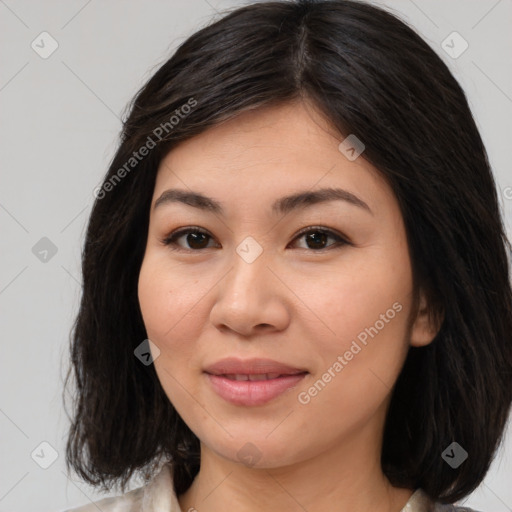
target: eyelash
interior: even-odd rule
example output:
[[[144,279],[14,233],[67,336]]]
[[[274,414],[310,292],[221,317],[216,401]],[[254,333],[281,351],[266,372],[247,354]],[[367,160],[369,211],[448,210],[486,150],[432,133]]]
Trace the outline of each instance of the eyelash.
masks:
[[[163,245],[168,246],[173,246],[172,250],[191,252],[200,252],[210,247],[199,249],[189,249],[181,247],[175,241],[185,235],[194,233],[206,235],[211,238],[213,238],[207,231],[195,226],[190,227],[180,228],[164,238],[160,240]],[[310,226],[299,231],[296,235],[293,240],[294,241],[309,233],[322,233],[338,240],[335,243],[320,249],[305,249],[315,252],[323,252],[335,248],[347,245],[351,245],[350,242],[340,235],[330,229],[324,228],[320,226]]]

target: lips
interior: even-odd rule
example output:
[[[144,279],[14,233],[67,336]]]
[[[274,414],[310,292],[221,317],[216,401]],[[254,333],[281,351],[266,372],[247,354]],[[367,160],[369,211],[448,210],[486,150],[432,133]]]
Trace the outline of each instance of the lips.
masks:
[[[307,370],[303,368],[294,367],[286,364],[269,359],[260,358],[256,358],[245,360],[234,358],[225,358],[207,367],[204,371],[212,375],[239,376],[272,375],[273,377],[285,375],[293,375],[306,372]]]
[[[263,374],[230,374],[222,375],[226,378],[230,380],[243,381],[258,381],[274,379],[279,377],[283,374],[275,373],[265,373]]]
[[[256,359],[244,360],[232,358],[228,358],[208,366],[205,370],[208,381],[212,388],[220,397],[234,405],[243,406],[253,406],[262,405],[276,398],[283,393],[294,387],[308,374],[306,370],[268,359]]]

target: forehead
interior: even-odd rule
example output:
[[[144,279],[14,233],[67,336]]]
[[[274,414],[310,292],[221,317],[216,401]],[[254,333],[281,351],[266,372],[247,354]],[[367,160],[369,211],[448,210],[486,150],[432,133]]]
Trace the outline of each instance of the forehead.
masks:
[[[337,147],[344,138],[332,126],[311,104],[295,102],[246,112],[206,130],[202,133],[181,143],[167,154],[159,165],[153,201],[168,188],[189,189],[220,198],[225,202],[237,200],[256,205],[298,190],[332,187],[341,187],[356,195],[378,203],[384,200],[393,200],[392,194],[379,172],[361,157],[351,162]]]

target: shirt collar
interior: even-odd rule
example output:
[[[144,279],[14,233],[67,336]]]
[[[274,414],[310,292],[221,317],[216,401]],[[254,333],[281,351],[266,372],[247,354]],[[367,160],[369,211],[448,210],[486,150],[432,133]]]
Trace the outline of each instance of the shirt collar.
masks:
[[[413,493],[405,505],[400,512],[429,512],[434,509],[432,500],[429,497],[421,488],[417,488]]]
[[[152,480],[145,486],[142,502],[142,512],[182,512],[174,489],[171,466],[168,461],[162,465],[160,470]]]

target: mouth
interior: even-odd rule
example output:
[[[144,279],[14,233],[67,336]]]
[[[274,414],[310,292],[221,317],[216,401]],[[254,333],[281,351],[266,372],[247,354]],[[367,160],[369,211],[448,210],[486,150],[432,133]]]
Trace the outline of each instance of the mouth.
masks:
[[[237,381],[263,381],[275,379],[282,377],[286,377],[292,375],[298,375],[307,372],[298,372],[294,374],[265,373],[261,374],[225,374],[217,375],[227,379]]]
[[[265,375],[269,378],[276,378],[283,375],[289,375],[307,372],[307,369],[297,367],[281,362],[270,359],[259,358],[243,359],[231,357],[217,361],[204,369],[206,373],[214,375],[223,375],[231,378],[241,376],[249,376],[249,377]],[[249,380],[244,378],[242,380]]]
[[[268,359],[257,359],[245,360],[231,358],[220,361],[206,368],[204,372],[213,391],[227,402],[239,406],[256,406],[266,404],[297,385],[310,373],[306,370]]]

